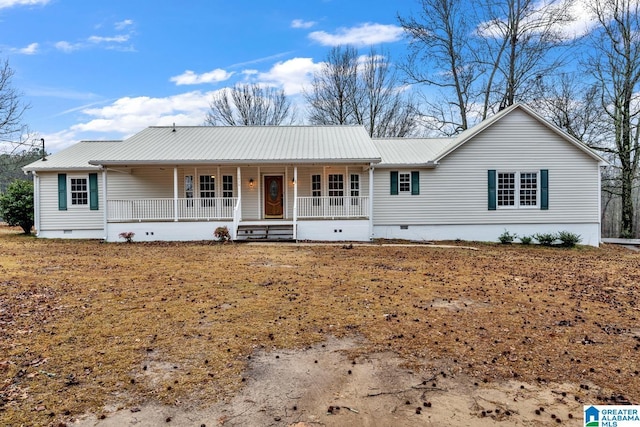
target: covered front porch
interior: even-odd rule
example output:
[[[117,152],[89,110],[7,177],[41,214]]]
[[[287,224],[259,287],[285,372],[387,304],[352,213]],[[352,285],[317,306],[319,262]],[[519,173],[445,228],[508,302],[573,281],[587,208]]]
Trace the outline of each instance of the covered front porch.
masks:
[[[373,169],[368,165],[349,164],[345,165],[284,165],[244,166],[208,165],[164,167],[110,167],[103,171],[104,192],[107,196],[104,222],[108,240],[118,240],[118,233],[132,231],[136,233],[136,240],[210,240],[216,227],[227,226],[233,240],[252,239],[271,236],[297,240],[370,240],[372,233],[372,183]],[[143,193],[152,194],[159,197],[132,197]]]

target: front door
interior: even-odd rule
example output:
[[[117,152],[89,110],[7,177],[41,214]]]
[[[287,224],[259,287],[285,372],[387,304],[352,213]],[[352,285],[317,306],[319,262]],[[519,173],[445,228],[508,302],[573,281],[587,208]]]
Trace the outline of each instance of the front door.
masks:
[[[264,202],[265,218],[283,218],[283,176],[264,176]]]

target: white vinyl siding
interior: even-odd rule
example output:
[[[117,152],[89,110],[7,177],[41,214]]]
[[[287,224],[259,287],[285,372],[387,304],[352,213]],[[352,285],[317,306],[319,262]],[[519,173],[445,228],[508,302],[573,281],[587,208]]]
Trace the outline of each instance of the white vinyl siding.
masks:
[[[420,170],[420,196],[389,195],[390,172],[395,169],[376,168],[374,172],[374,225],[403,224],[423,224],[427,225],[537,223],[599,223],[599,167],[597,161],[547,128],[523,111],[514,110],[440,161],[435,169],[424,168]],[[549,170],[549,210],[531,209],[499,209],[495,211],[487,210],[487,172],[490,168],[499,171],[539,171],[543,169]]]
[[[72,204],[71,192],[71,179],[86,179],[87,191],[88,198],[88,180],[89,172],[75,172],[67,173],[67,210],[59,210],[58,199],[58,172],[39,172],[40,182],[40,230],[44,231],[57,230],[92,230],[103,229],[103,211],[104,207],[102,189],[102,173],[97,173],[98,185],[98,192],[99,208],[95,210],[89,209],[89,202],[86,204]]]

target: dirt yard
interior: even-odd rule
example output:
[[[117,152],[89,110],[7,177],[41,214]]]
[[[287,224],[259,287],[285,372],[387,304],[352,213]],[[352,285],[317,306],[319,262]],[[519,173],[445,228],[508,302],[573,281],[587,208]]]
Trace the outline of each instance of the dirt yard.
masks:
[[[640,403],[639,253],[612,246],[571,249],[462,243],[447,247],[432,245],[266,245],[194,243],[106,244],[93,241],[45,241],[19,235],[18,230],[3,227],[0,236],[0,425],[158,426],[234,426],[453,425],[581,425],[582,404]]]

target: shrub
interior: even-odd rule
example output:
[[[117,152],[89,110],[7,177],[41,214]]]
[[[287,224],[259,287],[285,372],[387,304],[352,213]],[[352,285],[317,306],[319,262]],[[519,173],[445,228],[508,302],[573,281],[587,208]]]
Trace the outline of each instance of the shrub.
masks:
[[[561,241],[563,246],[568,247],[573,247],[577,244],[581,242],[581,236],[577,234],[566,231],[562,231],[558,233],[557,238]]]
[[[500,242],[503,244],[510,244],[517,238],[517,234],[513,234],[509,233],[509,231],[505,229],[504,233],[503,233],[498,237]]]
[[[520,240],[523,245],[527,245],[531,244],[531,243],[533,239],[531,236],[523,236],[519,238],[521,239]]]
[[[214,232],[214,236],[217,240],[225,243],[231,240],[231,237],[228,228],[225,226],[220,226],[222,227],[217,227]]]
[[[128,243],[132,243],[133,239],[133,238],[135,235],[135,233],[133,232],[121,232],[119,235],[119,237],[125,239],[126,242]]]
[[[537,233],[532,236],[542,245],[545,246],[552,246],[554,242],[558,239],[557,235],[554,233]]]
[[[7,187],[6,192],[0,195],[0,216],[9,226],[20,226],[27,235],[31,233],[31,229],[34,224],[34,205],[33,182],[25,180],[15,180]]]

